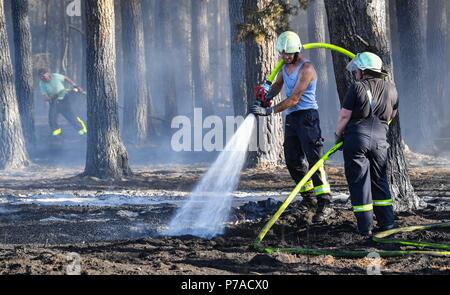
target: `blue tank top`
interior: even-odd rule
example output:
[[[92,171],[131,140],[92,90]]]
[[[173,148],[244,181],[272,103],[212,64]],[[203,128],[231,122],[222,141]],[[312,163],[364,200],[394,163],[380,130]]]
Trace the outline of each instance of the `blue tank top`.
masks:
[[[286,115],[290,115],[289,114],[299,110],[318,109],[318,106],[315,93],[316,93],[317,79],[312,80],[303,94],[298,104],[290,108],[285,111]],[[305,60],[297,66],[291,74],[292,75],[288,75],[286,71],[286,65],[283,65],[282,70],[284,84],[287,96],[290,97],[292,93],[297,82],[300,71],[302,67],[306,62],[310,62],[309,60]]]

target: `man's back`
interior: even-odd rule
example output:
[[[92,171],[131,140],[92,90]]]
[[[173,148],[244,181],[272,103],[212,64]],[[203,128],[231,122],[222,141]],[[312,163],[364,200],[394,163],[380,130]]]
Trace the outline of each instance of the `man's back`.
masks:
[[[48,82],[40,81],[39,86],[42,94],[51,97],[58,95],[58,99],[63,99],[66,93],[65,90],[64,82],[65,80],[65,76],[57,73],[52,73],[51,78]]]

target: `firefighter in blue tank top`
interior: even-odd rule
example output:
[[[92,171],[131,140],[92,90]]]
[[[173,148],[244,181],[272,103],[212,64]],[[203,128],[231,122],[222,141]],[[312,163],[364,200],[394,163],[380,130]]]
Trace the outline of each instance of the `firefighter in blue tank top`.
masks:
[[[348,65],[347,70],[353,73],[355,81],[350,87],[344,99],[342,108],[339,115],[336,130],[336,142],[344,141],[343,150],[345,165],[345,172],[349,188],[352,208],[357,220],[357,225],[359,233],[365,236],[372,236],[373,215],[375,214],[377,221],[380,230],[387,230],[395,227],[392,201],[387,176],[387,161],[389,145],[387,141],[388,122],[396,116],[399,103],[397,91],[395,85],[383,79],[388,75],[382,68],[382,59],[369,51],[358,54]]]
[[[268,108],[256,105],[250,107],[250,112],[258,116],[267,116],[277,113],[284,112],[286,116],[284,150],[286,164],[292,178],[297,184],[312,166],[321,158],[323,151],[323,140],[321,133],[318,109],[315,92],[318,78],[313,64],[301,54],[302,46],[299,36],[295,32],[286,31],[279,36],[276,45],[276,49],[283,59],[285,63],[282,68],[282,74],[278,74],[277,78],[271,86],[266,98],[270,99],[274,97],[285,87],[287,98],[275,106]],[[306,219],[309,222],[321,223],[329,216],[331,211],[330,204],[331,200],[330,188],[323,165],[301,189],[301,194],[303,198],[302,203],[307,210]]]

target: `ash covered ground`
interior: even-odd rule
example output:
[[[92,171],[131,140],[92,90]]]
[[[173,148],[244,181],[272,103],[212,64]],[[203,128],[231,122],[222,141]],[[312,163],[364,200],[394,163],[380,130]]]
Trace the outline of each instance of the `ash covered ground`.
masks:
[[[292,254],[258,254],[249,248],[261,229],[294,186],[286,170],[281,167],[272,171],[251,169],[243,171],[240,184],[233,198],[233,209],[223,235],[208,241],[191,236],[175,237],[163,237],[157,235],[165,227],[177,208],[185,201],[198,180],[206,172],[207,166],[159,165],[135,167],[136,177],[118,182],[101,181],[93,178],[78,178],[81,168],[60,168],[33,166],[25,171],[0,174],[0,274],[66,274],[75,258],[79,260],[80,274],[365,274],[372,259],[335,258],[331,256],[308,256]],[[335,211],[326,224],[307,226],[296,203],[292,204],[264,239],[266,245],[338,249],[399,249],[398,246],[376,244],[355,234],[355,223],[347,198],[348,193],[342,168],[334,164],[327,169],[333,190]],[[426,207],[413,213],[403,213],[397,216],[397,223],[402,226],[450,221],[450,168],[437,165],[429,159],[416,157],[410,172],[413,185],[421,199],[426,202]],[[383,274],[450,274],[450,258],[414,255],[403,257],[382,258],[381,269]],[[450,244],[450,230],[434,230],[399,235],[395,237],[416,240]]]

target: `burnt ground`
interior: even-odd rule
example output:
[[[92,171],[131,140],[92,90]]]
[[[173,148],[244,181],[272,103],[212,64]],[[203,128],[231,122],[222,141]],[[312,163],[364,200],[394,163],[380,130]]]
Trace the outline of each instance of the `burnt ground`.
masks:
[[[199,178],[206,170],[206,166],[156,166],[135,167],[136,176],[117,182],[77,177],[81,169],[34,166],[22,172],[0,174],[0,274],[65,274],[79,257],[81,274],[365,274],[372,260],[368,258],[361,259],[337,258],[330,256],[311,256],[288,254],[257,254],[249,248],[262,227],[293,186],[287,171],[283,167],[270,171],[250,169],[243,171],[238,190],[250,196],[259,194],[259,198],[236,199],[224,234],[211,240],[205,240],[190,236],[178,237],[163,237],[155,235],[172,216],[180,202],[184,200]],[[348,193],[342,169],[332,165],[328,170],[330,181],[336,197],[334,203],[335,210],[326,224],[308,226],[303,219],[303,215],[296,204],[291,205],[268,234],[264,241],[267,245],[279,246],[345,249],[401,249],[397,246],[376,244],[355,234],[355,222],[347,200],[337,196]],[[403,213],[397,216],[397,223],[402,226],[450,221],[450,169],[436,166],[418,167],[413,166],[410,172],[413,184],[420,197],[427,202],[426,208],[412,213]],[[381,269],[383,274],[450,274],[450,258],[416,255],[402,257],[382,258]],[[118,195],[128,197],[128,201],[137,198],[157,200],[146,204],[133,204],[126,202],[112,206],[68,206],[64,203],[44,206],[32,202],[34,195],[50,199],[67,196],[89,196],[96,200],[108,200]],[[450,244],[450,230],[433,230],[399,235],[395,237]],[[268,202],[263,200],[272,197]]]

